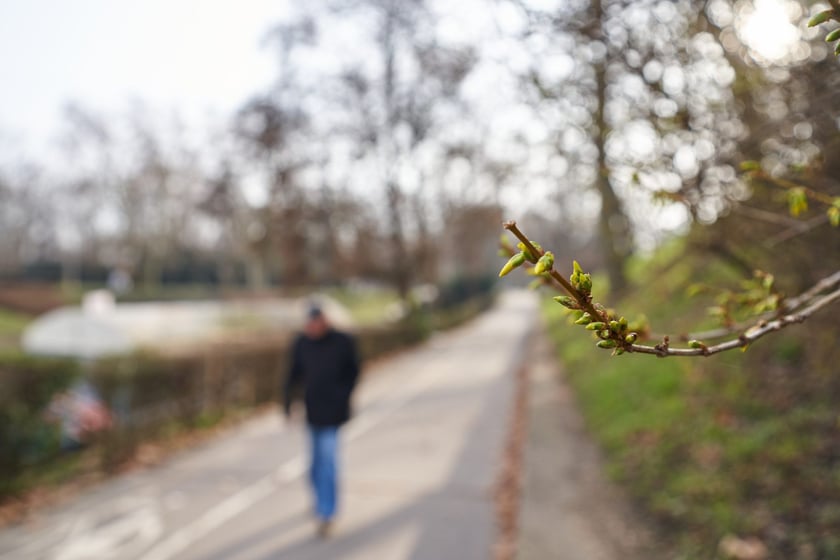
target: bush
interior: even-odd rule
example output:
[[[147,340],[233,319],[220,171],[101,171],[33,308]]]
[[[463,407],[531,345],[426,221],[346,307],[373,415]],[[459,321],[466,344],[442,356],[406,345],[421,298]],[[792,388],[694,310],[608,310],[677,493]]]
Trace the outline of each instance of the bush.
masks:
[[[280,399],[280,391],[288,361],[289,338],[281,335],[227,341],[165,354],[140,353],[102,359],[85,367],[84,377],[94,388],[113,415],[112,427],[92,440],[100,454],[102,470],[112,471],[134,455],[139,445],[171,431],[204,427],[237,410],[244,410]],[[56,456],[60,448],[58,427],[46,420],[45,409],[54,395],[70,387],[80,373],[74,361],[52,360],[15,355],[0,360],[0,497],[18,492],[33,481],[23,482],[26,469]],[[443,311],[412,315],[400,323],[361,329],[356,333],[363,361],[367,361],[418,343],[425,339],[434,327],[450,327],[469,319],[489,305],[490,298],[480,298]]]
[[[54,395],[67,389],[77,377],[78,369],[74,362],[65,360],[34,358],[15,353],[0,355],[0,496],[15,491],[19,485],[18,474],[28,466],[58,455],[60,447],[60,435],[58,426],[46,419],[46,409]]]

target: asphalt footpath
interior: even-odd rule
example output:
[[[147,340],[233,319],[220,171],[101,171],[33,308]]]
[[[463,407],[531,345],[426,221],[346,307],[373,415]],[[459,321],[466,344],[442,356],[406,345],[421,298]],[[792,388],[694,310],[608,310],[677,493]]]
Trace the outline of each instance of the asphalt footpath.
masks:
[[[536,297],[529,292],[505,292],[493,309],[463,327],[436,336],[425,344],[367,368],[356,396],[356,416],[341,432],[341,485],[340,514],[331,539],[317,539],[306,478],[308,448],[304,428],[300,423],[284,424],[277,413],[258,416],[196,449],[181,453],[159,466],[114,478],[53,510],[39,514],[29,523],[0,531],[0,560],[46,559],[51,560],[171,560],[353,560],[488,560],[496,537],[493,492],[510,415],[516,368],[520,365],[527,340],[538,325]]]
[[[654,548],[655,542],[646,525],[623,492],[606,477],[602,455],[589,433],[544,330],[540,329],[534,335],[529,349],[527,413],[518,526],[517,560],[647,560],[667,557]],[[626,355],[615,359],[646,359],[646,356]]]

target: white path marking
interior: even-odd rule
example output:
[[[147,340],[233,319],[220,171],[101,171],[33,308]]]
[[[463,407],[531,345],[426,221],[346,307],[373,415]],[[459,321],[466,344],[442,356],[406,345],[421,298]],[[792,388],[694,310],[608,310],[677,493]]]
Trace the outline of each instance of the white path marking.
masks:
[[[68,537],[57,549],[57,553],[53,556],[54,560],[88,560],[92,558],[125,558],[135,555],[159,538],[163,532],[163,526],[155,503],[148,499],[133,497],[120,500],[106,508],[81,517],[74,524]]]
[[[279,484],[291,482],[302,475],[307,467],[303,454],[284,462],[273,474],[264,477],[214,506],[193,522],[173,532],[143,555],[139,560],[169,560],[212,531],[267,497],[274,492]],[[351,441],[362,436],[425,389],[434,380],[427,376],[409,390],[384,405],[359,416],[348,426],[344,438]]]

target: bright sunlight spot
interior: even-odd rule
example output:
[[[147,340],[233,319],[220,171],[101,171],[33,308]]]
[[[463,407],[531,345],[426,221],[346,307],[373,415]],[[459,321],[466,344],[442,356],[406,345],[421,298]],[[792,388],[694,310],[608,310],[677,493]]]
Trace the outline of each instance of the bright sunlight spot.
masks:
[[[791,22],[793,10],[799,11],[799,5],[792,5],[785,0],[754,0],[752,9],[746,8],[738,32],[742,40],[759,56],[772,62],[779,61],[785,57],[800,38],[800,30]]]

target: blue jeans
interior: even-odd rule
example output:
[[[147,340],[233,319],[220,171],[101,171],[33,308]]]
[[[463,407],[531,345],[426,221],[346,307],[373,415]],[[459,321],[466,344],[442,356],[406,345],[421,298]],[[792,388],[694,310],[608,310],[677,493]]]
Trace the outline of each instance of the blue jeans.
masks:
[[[317,427],[309,425],[311,441],[312,459],[310,470],[310,478],[315,498],[315,511],[318,517],[323,520],[330,520],[335,514],[337,503],[337,467],[338,427]]]

